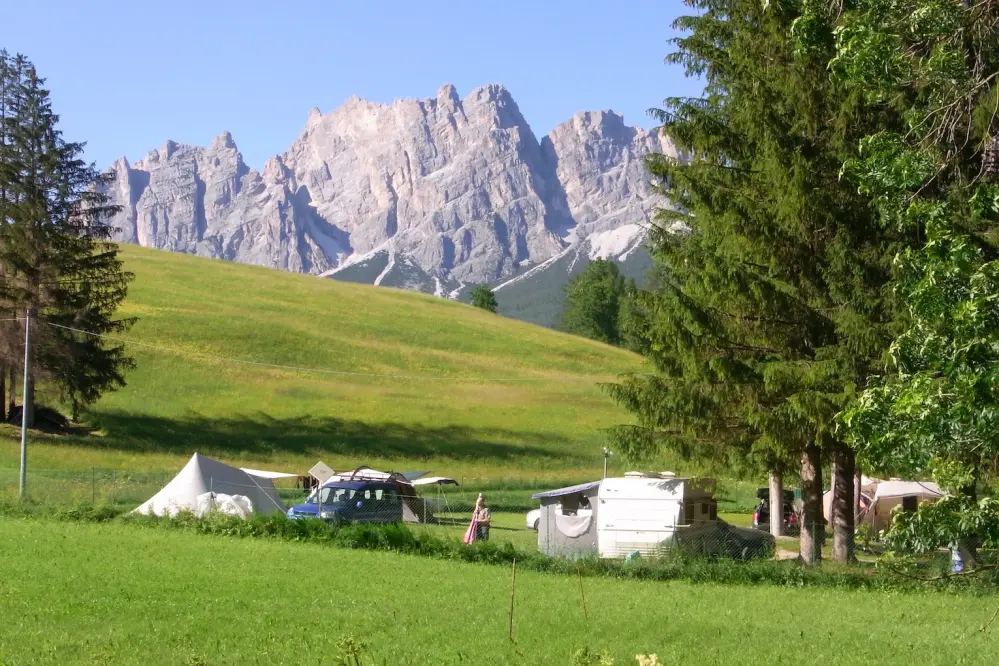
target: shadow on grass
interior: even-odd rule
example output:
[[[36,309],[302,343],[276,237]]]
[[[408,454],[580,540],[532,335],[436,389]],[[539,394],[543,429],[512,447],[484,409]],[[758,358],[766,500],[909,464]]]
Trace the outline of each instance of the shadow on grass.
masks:
[[[459,460],[508,460],[525,456],[535,460],[565,460],[565,454],[556,450],[569,441],[564,438],[547,434],[495,429],[482,429],[451,425],[435,427],[386,423],[372,423],[327,417],[304,416],[288,418],[274,418],[262,413],[249,416],[214,418],[193,414],[177,418],[166,418],[115,412],[99,412],[88,417],[107,434],[102,437],[71,437],[66,441],[75,445],[143,452],[188,454],[196,450],[205,454],[238,452],[252,455],[281,453],[342,455],[351,457],[414,458],[446,457]]]

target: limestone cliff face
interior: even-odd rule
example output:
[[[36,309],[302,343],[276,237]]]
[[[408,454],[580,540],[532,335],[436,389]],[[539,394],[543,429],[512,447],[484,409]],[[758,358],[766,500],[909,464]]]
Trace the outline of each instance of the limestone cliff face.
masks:
[[[116,178],[107,191],[123,209],[115,221],[119,241],[302,272],[331,275],[382,252],[394,262],[404,258],[410,271],[422,271],[440,292],[443,283],[492,282],[553,257],[589,235],[647,221],[654,201],[642,167],[642,157],[651,151],[673,153],[673,147],[653,133],[626,126],[620,116],[608,112],[580,113],[538,141],[507,89],[494,85],[479,88],[462,100],[449,84],[433,98],[380,105],[353,98],[327,115],[313,109],[300,136],[284,154],[271,158],[260,172],[246,167],[230,134],[222,133],[207,149],[168,142],[131,166],[123,157],[112,166]]]

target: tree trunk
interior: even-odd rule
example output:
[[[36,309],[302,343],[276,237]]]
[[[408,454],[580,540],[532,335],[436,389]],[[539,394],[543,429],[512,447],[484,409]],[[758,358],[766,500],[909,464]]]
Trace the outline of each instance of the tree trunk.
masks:
[[[6,408],[7,407],[6,400],[6,378],[7,374],[4,368],[0,367],[0,422],[8,420],[7,419],[8,414]]]
[[[854,518],[855,528],[859,524],[861,508],[862,480],[862,476],[860,468],[855,461],[854,488]]]
[[[821,562],[821,548],[824,537],[822,491],[821,452],[816,443],[809,443],[802,452],[801,463],[801,486],[803,507],[800,540],[800,559],[807,564],[817,564]]]
[[[783,488],[781,475],[772,470],[769,474],[770,533],[775,537],[783,536],[784,531],[783,504]]]
[[[12,417],[16,408],[16,385],[15,370],[12,365],[9,369],[10,398],[9,399],[7,414]]]
[[[851,562],[855,560],[855,521],[854,508],[855,451],[840,442],[834,450],[834,463],[831,516],[833,535],[833,560],[839,562]]]
[[[962,552],[964,563],[966,569],[974,569],[978,567],[979,561],[978,549],[980,538],[980,534],[976,534],[968,538],[959,540],[957,545]],[[961,489],[960,492],[968,498],[973,503],[977,503],[977,473],[974,473],[975,479],[971,484]]]

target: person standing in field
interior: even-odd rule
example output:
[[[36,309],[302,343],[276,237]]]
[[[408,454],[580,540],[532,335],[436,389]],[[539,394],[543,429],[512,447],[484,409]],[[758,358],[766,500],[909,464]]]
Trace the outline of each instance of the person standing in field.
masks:
[[[485,504],[483,495],[480,493],[477,498],[471,521],[468,529],[463,540],[466,543],[470,543],[480,540],[488,540],[489,536],[490,518],[490,513]]]

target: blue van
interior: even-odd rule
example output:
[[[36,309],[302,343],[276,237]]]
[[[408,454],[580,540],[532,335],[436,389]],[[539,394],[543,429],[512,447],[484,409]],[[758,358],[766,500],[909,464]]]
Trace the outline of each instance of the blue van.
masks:
[[[310,496],[305,503],[294,506],[288,510],[287,517],[291,519],[317,518],[330,522],[356,522],[391,523],[403,521],[403,501],[397,483],[388,481],[345,480],[328,482]]]

